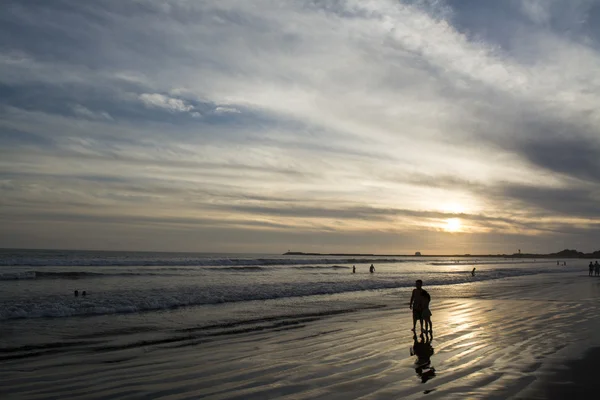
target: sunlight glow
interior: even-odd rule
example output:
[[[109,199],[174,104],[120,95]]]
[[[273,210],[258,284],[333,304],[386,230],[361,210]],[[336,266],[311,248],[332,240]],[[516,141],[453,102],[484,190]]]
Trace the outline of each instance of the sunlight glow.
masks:
[[[459,218],[450,218],[446,220],[446,225],[444,229],[448,232],[456,232],[460,231],[462,226],[461,222]]]
[[[456,203],[445,203],[441,208],[443,212],[451,213],[455,213],[457,214],[466,212],[465,208],[460,204]]]

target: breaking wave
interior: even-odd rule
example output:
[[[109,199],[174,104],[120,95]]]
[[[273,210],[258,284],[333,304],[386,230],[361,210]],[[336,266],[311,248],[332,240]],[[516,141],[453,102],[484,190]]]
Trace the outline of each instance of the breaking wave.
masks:
[[[416,278],[422,274],[407,273],[400,277],[373,279],[362,279],[338,281],[304,282],[279,282],[250,285],[221,285],[204,288],[194,286],[117,291],[96,293],[89,291],[86,298],[77,298],[70,295],[52,295],[39,298],[27,298],[19,300],[7,300],[0,309],[0,320],[28,318],[86,316],[142,312],[174,309],[182,307],[226,303],[334,294],[349,292],[412,287]],[[504,268],[476,275],[472,277],[470,273],[456,272],[430,275],[426,277],[428,286],[448,285],[516,276],[531,275],[550,272],[545,269],[534,269]],[[552,272],[566,272],[560,269]]]
[[[72,279],[99,278],[115,276],[172,276],[175,274],[159,273],[141,273],[131,272],[109,273],[82,271],[67,271],[61,272],[39,271],[25,271],[23,272],[14,272],[0,273],[0,281],[15,280],[49,279]]]
[[[6,257],[0,259],[0,266],[102,266],[120,266],[127,267],[160,266],[168,267],[173,266],[201,267],[206,266],[217,267],[234,266],[264,266],[287,265],[324,265],[386,263],[402,263],[422,260],[412,260],[404,258],[333,258],[313,257],[293,258],[289,257],[273,258],[204,258],[185,257],[175,258],[171,257],[135,258],[107,258],[74,257],[57,257],[53,258],[45,257]]]

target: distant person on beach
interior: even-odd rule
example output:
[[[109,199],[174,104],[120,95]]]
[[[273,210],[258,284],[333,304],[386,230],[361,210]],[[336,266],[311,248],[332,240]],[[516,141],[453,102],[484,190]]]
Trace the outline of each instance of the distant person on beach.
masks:
[[[471,272],[471,275],[474,276],[475,276],[476,267],[475,269],[475,266]]]
[[[79,291],[77,290],[74,291],[74,296],[77,297],[79,296]]]
[[[557,261],[557,266],[560,265],[559,261]]]
[[[356,268],[353,264],[352,271],[353,275],[356,271]]]
[[[375,268],[373,264],[372,263],[369,269],[370,273],[374,273],[375,272]]]
[[[592,261],[590,261],[589,268],[589,276],[592,276],[594,271],[594,266]]]
[[[597,260],[594,265],[595,275],[596,276],[600,276],[600,265]]]
[[[422,287],[422,280],[417,280],[415,283],[416,288],[412,292],[411,298],[409,303],[409,307],[413,312],[413,326],[412,331],[415,331],[417,319],[420,323],[421,331],[423,331],[423,323],[425,318],[429,318],[431,317],[431,313],[429,310],[430,295]],[[429,324],[431,324],[430,319],[429,320]]]

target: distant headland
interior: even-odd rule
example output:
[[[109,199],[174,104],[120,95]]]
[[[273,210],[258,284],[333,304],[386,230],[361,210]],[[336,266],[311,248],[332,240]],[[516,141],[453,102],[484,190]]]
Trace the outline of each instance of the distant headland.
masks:
[[[325,253],[303,252],[289,251],[283,254],[287,256],[301,255],[302,256],[332,256],[355,257],[364,257],[368,256],[373,257],[473,257],[481,258],[484,257],[492,257],[496,258],[500,257],[505,258],[600,258],[600,249],[591,253],[585,253],[574,250],[566,249],[556,253],[543,254],[529,253],[497,254],[423,254],[417,251],[415,254],[385,254],[363,253]]]

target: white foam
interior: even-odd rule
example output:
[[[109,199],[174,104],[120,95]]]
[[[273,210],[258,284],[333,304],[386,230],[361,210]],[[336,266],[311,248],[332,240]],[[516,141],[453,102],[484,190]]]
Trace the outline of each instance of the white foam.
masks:
[[[427,286],[446,285],[514,276],[530,275],[549,271],[544,268],[502,268],[486,271],[473,277],[465,271],[440,273],[436,272],[422,273],[410,272],[400,275],[377,275],[364,278],[301,282],[294,281],[274,282],[265,281],[249,284],[244,280],[237,284],[217,284],[207,287],[189,286],[152,288],[90,294],[85,298],[80,297],[51,295],[14,300],[8,299],[0,310],[0,320],[20,318],[61,317],[127,313],[168,309],[196,305],[212,304],[332,294],[357,291],[397,288],[413,286],[415,279],[420,278],[426,281]],[[567,269],[556,269],[551,272],[563,272]],[[227,282],[226,278],[219,282]],[[344,277],[351,276],[345,273]]]
[[[36,275],[35,271],[26,271],[22,272],[14,272],[0,273],[0,281],[3,280],[11,280],[32,279],[36,279]]]

